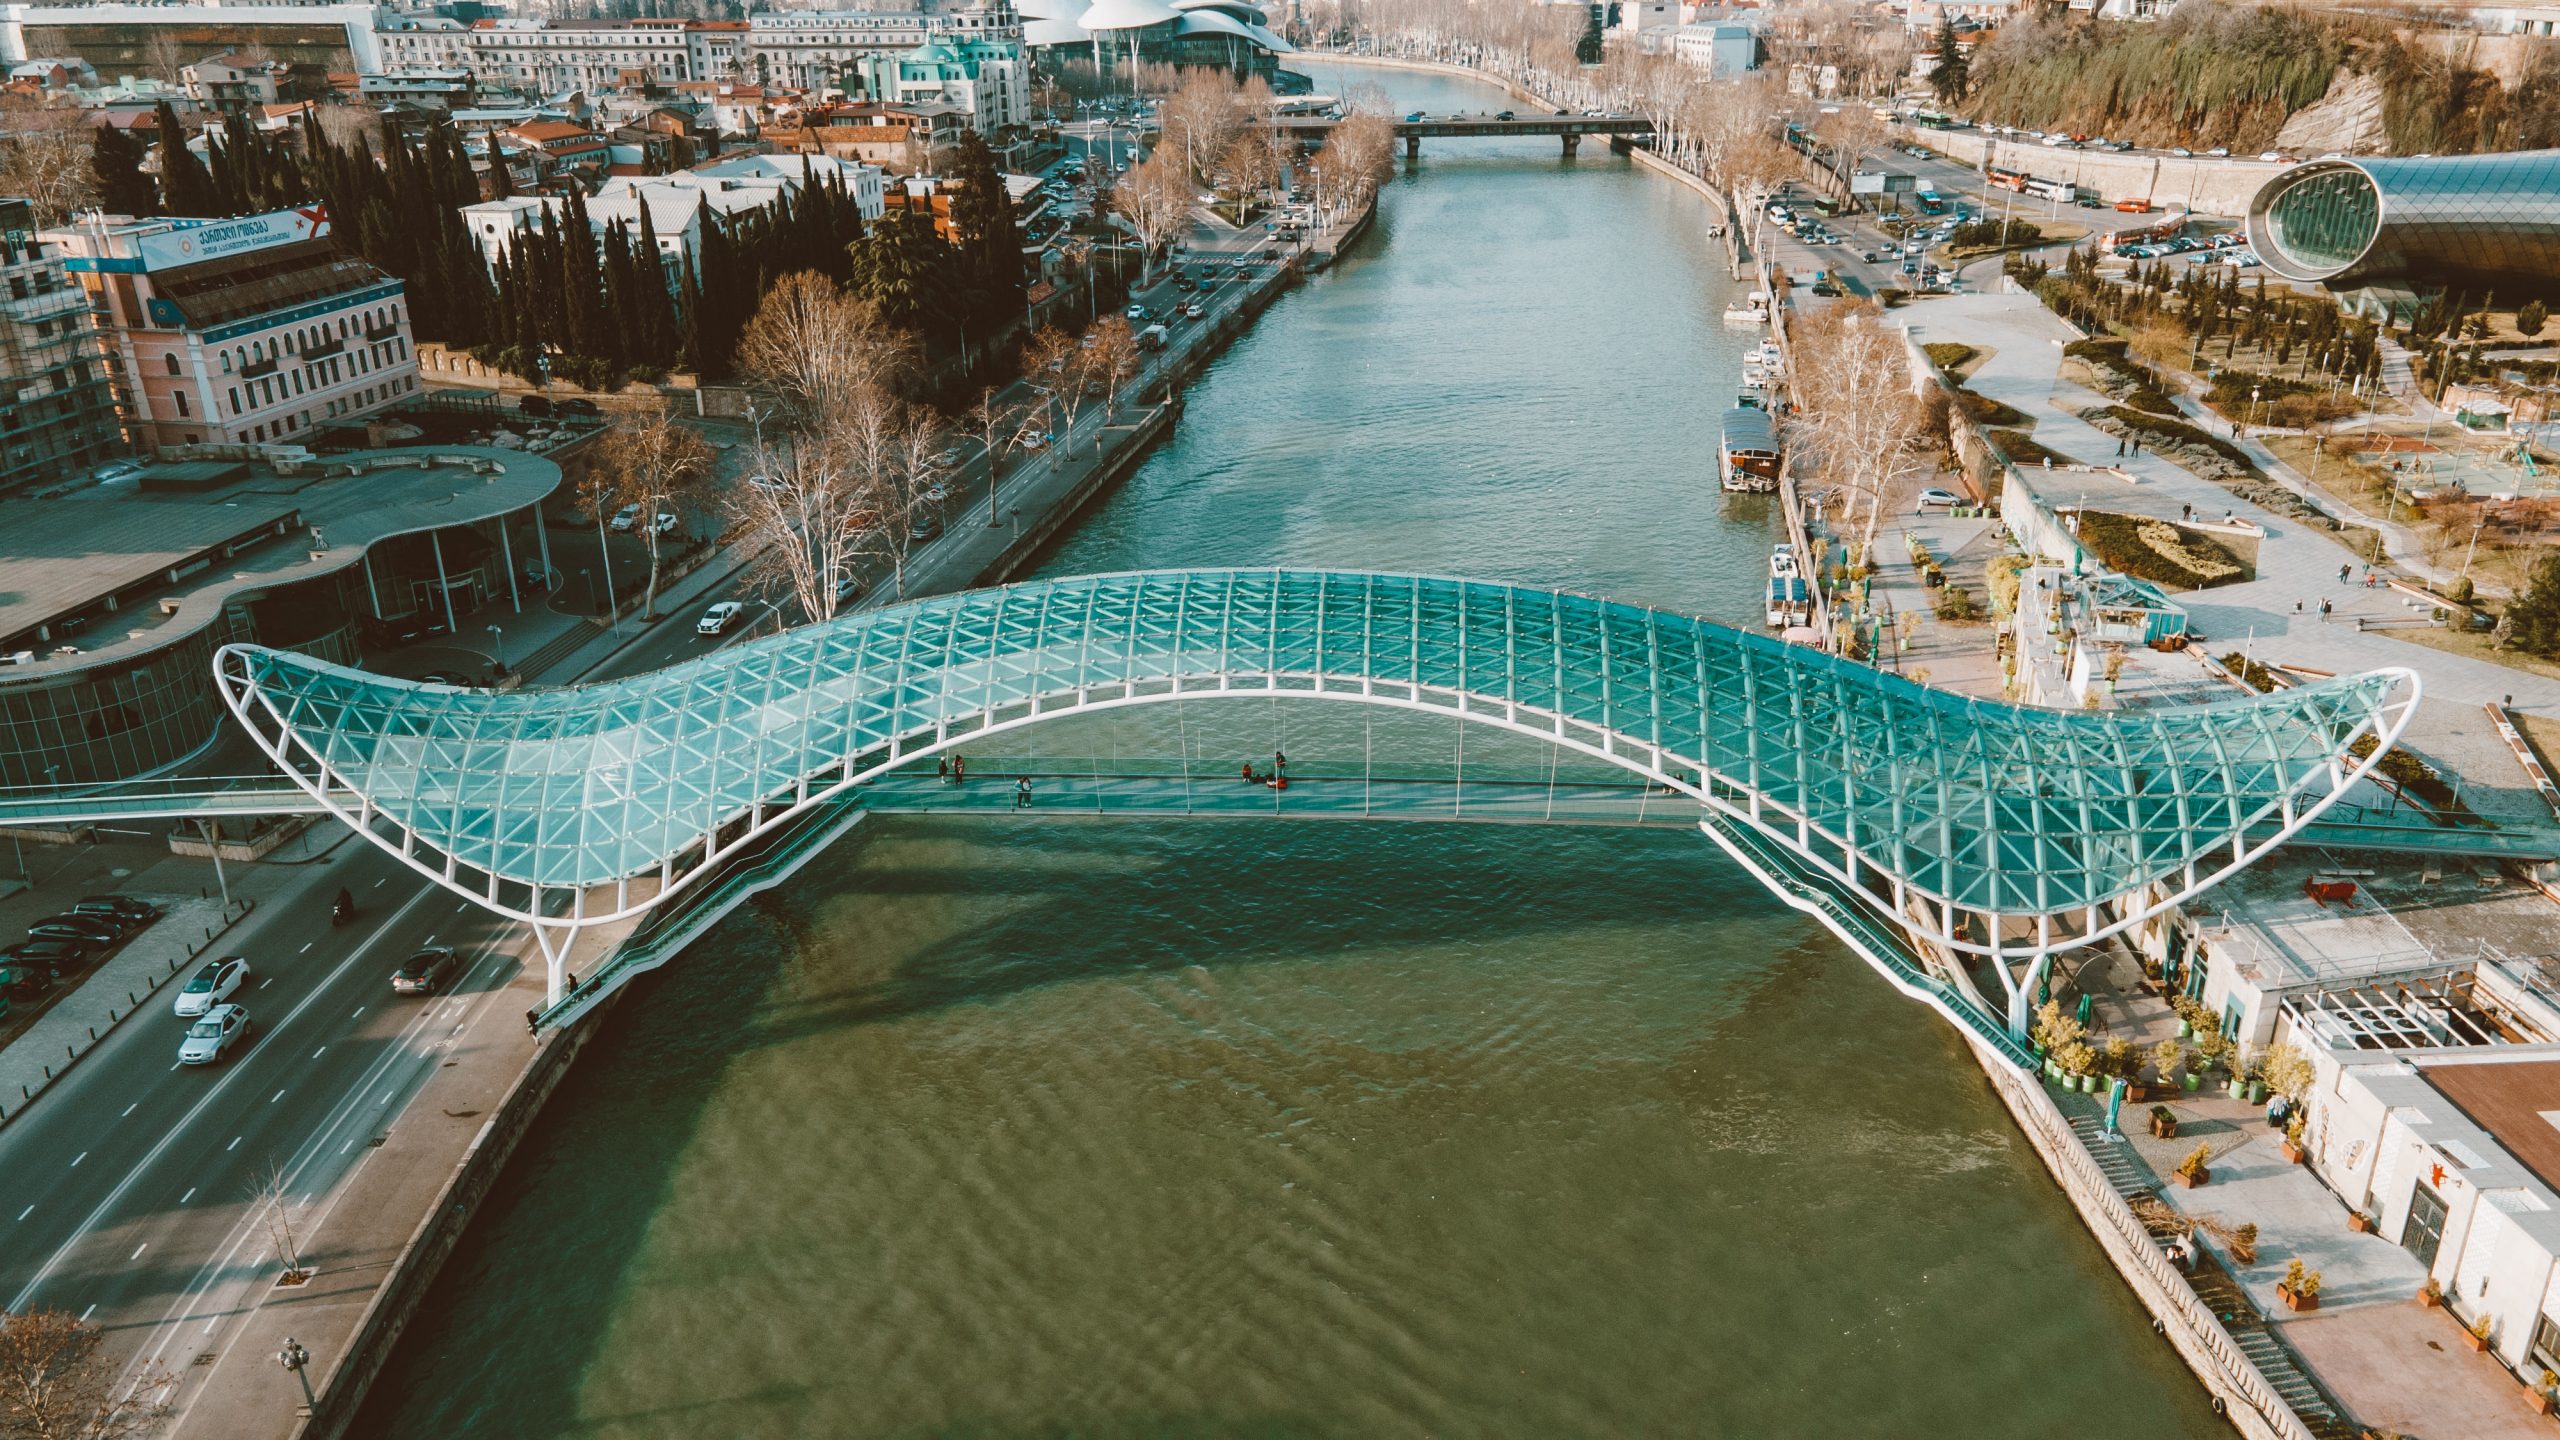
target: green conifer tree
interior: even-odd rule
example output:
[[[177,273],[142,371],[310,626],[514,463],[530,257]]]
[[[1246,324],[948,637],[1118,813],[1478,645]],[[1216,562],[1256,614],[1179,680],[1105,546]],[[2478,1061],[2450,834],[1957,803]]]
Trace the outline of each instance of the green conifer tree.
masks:
[[[146,216],[157,208],[157,195],[150,179],[140,170],[145,152],[128,134],[111,124],[99,124],[94,131],[90,166],[100,207],[107,213]]]
[[[204,164],[187,146],[187,133],[167,101],[160,102],[156,110],[161,152],[161,196],[163,212],[175,217],[214,217],[223,213],[210,175]]]
[[[951,219],[957,242],[957,272],[969,312],[982,326],[1007,323],[1021,314],[1023,302],[1022,238],[1014,208],[990,148],[976,130],[965,131],[953,164],[953,178],[960,188],[951,205]]]

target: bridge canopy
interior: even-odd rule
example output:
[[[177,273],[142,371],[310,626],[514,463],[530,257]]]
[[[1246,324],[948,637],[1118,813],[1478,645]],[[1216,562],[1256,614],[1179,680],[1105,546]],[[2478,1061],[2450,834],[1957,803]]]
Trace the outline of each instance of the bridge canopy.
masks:
[[[537,886],[588,887],[707,862],[740,831],[970,737],[1093,708],[1206,697],[1274,695],[1368,703],[1454,715],[1601,757],[1741,818],[1853,883],[1980,913],[2047,916],[2089,907],[2160,880],[2234,865],[2251,826],[2299,825],[2395,737],[2415,699],[2414,676],[2390,670],[2207,707],[2081,713],[2029,709],[1936,691],[1863,665],[1690,616],[1560,592],[1457,579],[1319,571],[1213,570],[1070,577],[919,600],[757,639],[639,678],[560,689],[497,691],[421,686],[256,646],[231,647],[221,658],[226,697],[295,781],[349,814],[390,819],[411,838],[485,875]]]

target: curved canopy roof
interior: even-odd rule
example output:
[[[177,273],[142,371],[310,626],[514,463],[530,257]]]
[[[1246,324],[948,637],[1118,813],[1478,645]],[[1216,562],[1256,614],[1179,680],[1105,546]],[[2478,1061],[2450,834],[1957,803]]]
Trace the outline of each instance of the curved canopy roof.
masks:
[[[588,686],[498,692],[412,684],[256,646],[229,647],[220,665],[229,702],[302,785],[396,823],[404,856],[412,838],[490,876],[551,886],[595,885],[658,870],[777,803],[802,805],[987,726],[1027,724],[1089,704],[1269,693],[1439,710],[1568,746],[1701,796],[1807,855],[1824,848],[1921,896],[1978,911],[2057,915],[2134,891],[2157,879],[2239,864],[2241,832],[2271,817],[2298,825],[2355,764],[2348,752],[2368,734],[2392,741],[2415,698],[2415,676],[2389,670],[2206,707],[2092,712],[2027,709],[1926,688],[1869,667],[1694,617],[1563,593],[1482,582],[1362,573],[1263,570],[1167,572],[1056,579],[909,602],[748,642],[645,676]]]
[[[1262,26],[1239,20],[1225,9],[1192,9],[1180,16],[1173,33],[1178,37],[1205,35],[1225,35],[1243,39],[1273,53],[1288,53],[1294,50],[1285,40]]]
[[[1087,31],[1136,29],[1174,21],[1179,13],[1163,0],[1098,0],[1075,21],[1079,27]]]

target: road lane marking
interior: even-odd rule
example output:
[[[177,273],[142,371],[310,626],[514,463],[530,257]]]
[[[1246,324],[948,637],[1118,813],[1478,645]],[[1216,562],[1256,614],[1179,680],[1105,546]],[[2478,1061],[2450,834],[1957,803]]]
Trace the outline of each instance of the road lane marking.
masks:
[[[90,1314],[93,1313],[96,1307],[94,1303],[84,1309],[80,1317],[80,1321],[84,1323],[88,1320]]]
[[[31,1203],[16,1219],[22,1223],[32,1212],[35,1207]]]
[[[76,1168],[84,1161],[89,1152],[83,1150],[71,1163],[70,1168]]]
[[[308,942],[296,953],[308,953],[313,947],[313,942]]]
[[[375,880],[373,888],[379,888],[385,883],[388,877]]]
[[[355,1141],[351,1138],[340,1149],[339,1154],[343,1155],[351,1149]]]
[[[226,1153],[237,1148],[241,1141],[245,1137],[237,1137],[225,1148]]]
[[[273,983],[273,976],[262,979],[258,988],[262,990]]]
[[[188,1203],[196,1192],[196,1187],[191,1187],[181,1198],[178,1203],[182,1205]]]
[[[279,1089],[271,1098],[270,1103],[271,1105],[281,1100],[286,1091],[285,1089]]]
[[[327,1047],[325,1045],[314,1051],[313,1059],[317,1059],[324,1055]]]
[[[143,1244],[139,1245],[129,1258],[129,1263],[133,1260],[138,1259],[143,1252],[148,1248],[148,1242],[144,1242]]]
[[[350,1019],[360,1018],[368,1007],[359,1005],[353,1013]]]
[[[129,1117],[138,1106],[138,1101],[132,1104],[129,1104],[121,1114],[120,1118]]]

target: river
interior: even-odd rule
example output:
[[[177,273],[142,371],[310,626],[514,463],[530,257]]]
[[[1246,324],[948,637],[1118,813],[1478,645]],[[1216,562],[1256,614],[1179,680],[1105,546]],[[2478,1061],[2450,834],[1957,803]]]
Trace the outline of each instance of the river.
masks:
[[[2139,1437],[2211,1433],[2220,1423],[2103,1261],[1946,1027],[1687,833],[1321,822],[913,819],[869,823],[633,992],[551,1103],[388,1369],[357,1432],[371,1436],[1332,1436],[1911,1435]],[[1712,447],[1743,339],[1719,324],[1728,286],[1695,197],[1596,146],[1567,161],[1553,142],[1440,142],[1386,193],[1377,230],[1355,255],[1278,305],[1196,384],[1176,435],[1057,549],[1047,572],[1261,563],[1432,571],[1552,584],[1751,623],[1771,526],[1765,503],[1716,491]],[[1364,745],[1359,720],[1251,704],[1187,707],[1192,753],[1215,757]],[[1383,84],[1399,109],[1502,109],[1500,93],[1461,80],[1313,66],[1319,90]],[[1046,755],[1117,755],[1167,742],[1162,709],[1023,732]],[[1380,752],[1427,760],[1458,741],[1445,725],[1378,729]]]

